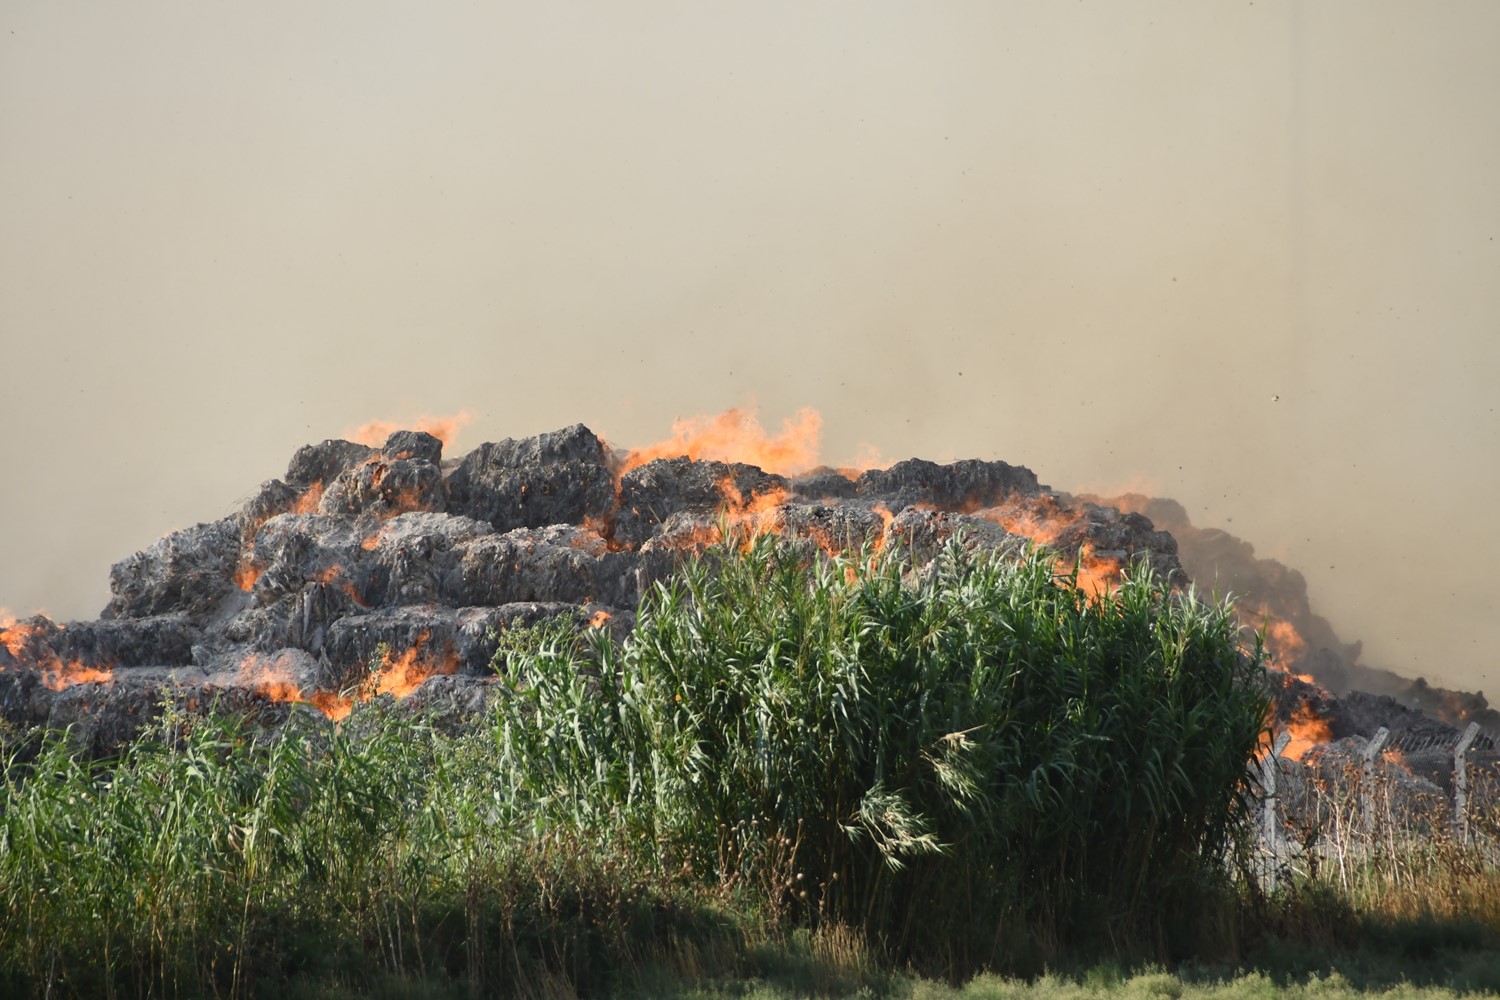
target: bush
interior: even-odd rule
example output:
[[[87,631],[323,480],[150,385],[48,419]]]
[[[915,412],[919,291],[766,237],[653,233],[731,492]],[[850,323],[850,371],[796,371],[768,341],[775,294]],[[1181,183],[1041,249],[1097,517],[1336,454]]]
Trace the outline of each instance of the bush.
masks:
[[[665,867],[691,872],[778,919],[793,912],[856,928],[902,957],[955,976],[991,963],[1010,968],[1089,940],[1170,952],[1190,937],[1199,906],[1212,897],[1242,805],[1241,786],[1268,709],[1258,661],[1241,652],[1228,610],[1170,592],[1144,569],[1127,576],[1117,593],[1094,599],[1055,574],[1050,554],[974,552],[955,542],[920,571],[900,552],[811,559],[800,549],[770,536],[717,548],[645,597],[635,634],[619,645],[600,629],[583,648],[566,640],[506,658],[515,693],[496,718],[508,817],[535,835],[563,826],[597,842],[635,843]]]

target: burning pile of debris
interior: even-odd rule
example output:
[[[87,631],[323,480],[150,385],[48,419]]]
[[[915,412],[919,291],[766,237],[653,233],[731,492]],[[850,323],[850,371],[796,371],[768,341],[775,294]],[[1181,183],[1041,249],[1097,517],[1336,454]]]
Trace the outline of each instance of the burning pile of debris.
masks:
[[[1000,462],[964,461],[943,465],[915,459],[864,472],[816,468],[791,478],[748,465],[692,457],[691,446],[616,454],[589,429],[579,425],[529,438],[484,444],[459,459],[443,459],[440,439],[419,431],[396,431],[381,448],[334,439],[298,450],[283,479],[265,483],[236,515],[176,532],[112,567],[110,601],[99,620],[58,624],[41,616],[0,625],[0,713],[13,722],[72,726],[83,743],[103,750],[128,738],[159,710],[164,691],[184,707],[260,711],[271,722],[296,709],[341,720],[363,702],[386,696],[470,712],[494,694],[491,661],[507,630],[559,617],[625,634],[642,591],[729,527],[754,533],[775,532],[830,551],[897,540],[928,553],[961,528],[975,545],[1002,546],[1029,539],[1050,545],[1067,571],[1077,565],[1080,586],[1095,591],[1111,586],[1126,565],[1144,559],[1164,578],[1184,580],[1173,540],[1140,515],[1057,497],[1028,470]]]
[[[483,444],[460,459],[443,459],[443,441],[423,431],[396,430],[379,446],[332,439],[297,451],[283,479],[268,482],[233,516],[172,533],[111,569],[111,600],[99,620],[59,625],[42,616],[0,623],[0,714],[13,723],[71,726],[84,744],[102,750],[122,743],[158,712],[165,695],[191,711],[210,706],[257,713],[272,725],[291,711],[317,712],[337,722],[371,699],[390,697],[465,717],[498,693],[492,662],[508,632],[557,618],[627,634],[640,596],[688,554],[720,539],[724,531],[779,534],[829,552],[897,541],[923,557],[959,530],[972,546],[1047,545],[1090,595],[1114,587],[1124,567],[1143,560],[1162,578],[1180,586],[1203,574],[1252,599],[1240,606],[1249,627],[1267,626],[1267,647],[1279,686],[1274,727],[1292,734],[1285,767],[1325,744],[1336,757],[1341,741],[1388,727],[1416,764],[1458,740],[1458,729],[1408,708],[1385,696],[1329,692],[1358,673],[1358,646],[1343,644],[1310,609],[1300,574],[1262,559],[1232,535],[1194,528],[1173,502],[1130,496],[1104,501],[1055,493],[1025,467],[973,460],[941,465],[914,459],[870,471],[818,467],[801,425],[780,439],[739,440],[735,410],[709,423],[680,425],[672,440],[620,454],[582,425],[519,440]],[[1489,722],[1482,697],[1447,701]],[[1435,764],[1411,772],[1437,789],[1443,767]],[[1485,738],[1474,752],[1494,756],[1493,743]]]

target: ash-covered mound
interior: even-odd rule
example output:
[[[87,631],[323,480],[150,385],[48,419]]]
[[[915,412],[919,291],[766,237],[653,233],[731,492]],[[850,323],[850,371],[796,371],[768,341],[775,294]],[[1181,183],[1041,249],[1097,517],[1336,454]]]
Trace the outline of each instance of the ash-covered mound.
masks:
[[[459,460],[443,460],[441,441],[423,432],[398,431],[380,449],[336,439],[304,447],[293,456],[284,479],[265,483],[235,515],[173,533],[112,567],[110,600],[99,620],[60,625],[38,616],[0,629],[0,712],[13,723],[73,724],[84,742],[104,749],[126,739],[156,713],[165,688],[180,705],[264,712],[273,721],[299,704],[340,719],[366,699],[388,696],[475,710],[491,695],[492,659],[509,631],[555,617],[626,633],[641,594],[689,553],[717,540],[725,528],[781,534],[828,551],[897,542],[928,554],[961,528],[973,545],[1003,547],[1029,540],[1047,544],[1084,588],[1108,588],[1125,566],[1144,559],[1165,579],[1186,582],[1173,539],[1140,514],[1059,497],[1026,469],[1001,462],[965,461],[944,465],[914,459],[852,477],[826,468],[792,479],[742,464],[665,457],[629,468],[589,429],[579,425],[534,437],[483,444]]]

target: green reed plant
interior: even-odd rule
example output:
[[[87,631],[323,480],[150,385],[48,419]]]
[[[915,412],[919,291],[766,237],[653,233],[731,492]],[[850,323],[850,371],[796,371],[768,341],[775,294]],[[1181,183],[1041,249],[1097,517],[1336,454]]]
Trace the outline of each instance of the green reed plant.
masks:
[[[1175,917],[1188,917],[1215,881],[1244,804],[1240,789],[1267,710],[1260,665],[1242,651],[1228,610],[1168,591],[1144,569],[1127,575],[1118,593],[1092,599],[1055,571],[1050,554],[974,552],[956,541],[920,570],[900,551],[820,559],[773,537],[721,547],[645,597],[636,631],[623,645],[598,632],[586,650],[565,642],[507,660],[516,690],[496,719],[509,814],[537,830],[561,827],[641,845],[655,858],[741,892],[769,914],[798,911],[856,928],[901,956],[923,956],[951,972],[1014,959],[1018,949],[1045,955],[1088,938],[1168,949]]]

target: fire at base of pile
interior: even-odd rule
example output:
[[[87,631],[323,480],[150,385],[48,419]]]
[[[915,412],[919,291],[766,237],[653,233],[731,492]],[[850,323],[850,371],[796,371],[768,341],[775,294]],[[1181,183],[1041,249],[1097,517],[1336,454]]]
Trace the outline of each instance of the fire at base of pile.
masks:
[[[615,454],[590,430],[579,425],[535,437],[484,444],[460,459],[443,460],[440,440],[422,432],[398,431],[380,449],[337,439],[299,449],[282,480],[267,482],[235,515],[172,533],[111,569],[111,600],[99,620],[57,624],[43,617],[0,623],[0,711],[11,723],[73,726],[83,743],[104,750],[127,739],[155,714],[164,690],[188,710],[254,711],[271,724],[300,707],[338,721],[372,698],[441,704],[457,714],[479,710],[494,693],[492,661],[513,630],[555,618],[627,634],[641,593],[727,530],[750,535],[772,531],[825,551],[900,543],[921,557],[961,530],[972,545],[1002,547],[1044,542],[1088,593],[1110,588],[1126,564],[1145,560],[1161,578],[1185,583],[1173,540],[1143,516],[1057,496],[1028,470],[1001,462],[965,461],[944,465],[914,459],[858,474],[821,468],[793,479],[744,464]]]

